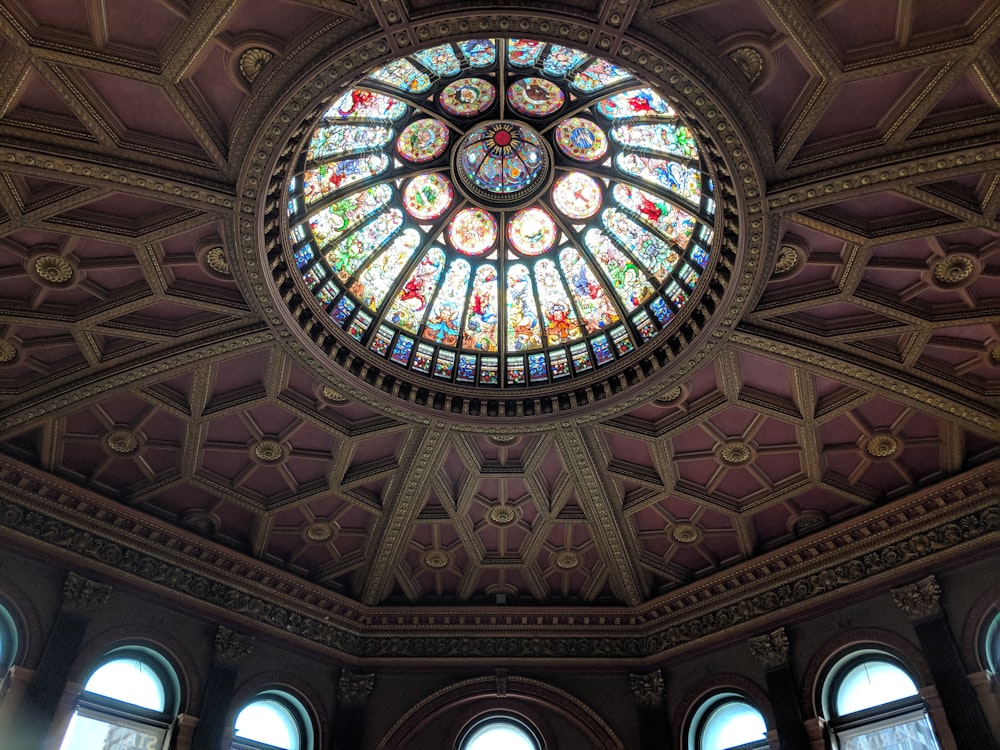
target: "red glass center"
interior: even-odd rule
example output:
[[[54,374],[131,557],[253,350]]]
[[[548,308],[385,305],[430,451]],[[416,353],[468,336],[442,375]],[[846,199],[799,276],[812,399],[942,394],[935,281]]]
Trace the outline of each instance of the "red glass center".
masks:
[[[511,136],[509,132],[501,129],[494,134],[493,139],[496,145],[503,147],[509,145],[511,141]]]

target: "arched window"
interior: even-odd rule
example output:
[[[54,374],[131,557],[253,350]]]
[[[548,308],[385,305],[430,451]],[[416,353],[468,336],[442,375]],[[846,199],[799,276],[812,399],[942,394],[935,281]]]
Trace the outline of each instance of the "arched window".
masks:
[[[238,712],[234,724],[234,738],[231,748],[243,750],[311,750],[313,742],[312,725],[307,712],[301,702],[285,692],[275,690],[260,692]]]
[[[168,745],[171,726],[179,707],[179,683],[173,670],[165,659],[154,651],[139,647],[124,647],[107,653],[88,676],[65,735],[60,750],[92,750],[97,747],[106,750],[161,750]]]
[[[930,720],[911,673],[901,661],[886,652],[867,650],[853,652],[838,661],[829,672],[824,684],[822,700],[824,715],[830,725],[836,750],[866,750],[871,747],[890,747],[902,750],[935,750],[939,747]]]
[[[984,644],[985,650],[985,663],[988,670],[995,675],[1000,673],[1000,611],[993,615],[992,621],[986,630],[986,635]]]
[[[18,646],[18,634],[13,618],[3,606],[0,606],[0,677],[5,674],[12,664],[17,652]]]
[[[465,729],[460,736],[457,746],[458,750],[544,750],[544,746],[537,732],[528,723],[517,717],[505,714],[492,714],[476,720]]]
[[[692,750],[752,750],[769,747],[766,737],[767,727],[762,713],[744,697],[735,693],[719,693],[705,700],[695,713],[690,727],[688,747]]]

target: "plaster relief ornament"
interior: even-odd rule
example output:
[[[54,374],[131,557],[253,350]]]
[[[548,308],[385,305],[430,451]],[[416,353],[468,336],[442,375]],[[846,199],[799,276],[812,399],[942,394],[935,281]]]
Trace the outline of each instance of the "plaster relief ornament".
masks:
[[[338,95],[317,114],[288,177],[286,255],[322,326],[381,366],[434,384],[512,392],[599,377],[682,320],[682,311],[714,264],[715,188],[691,130],[667,100],[606,59],[569,47],[532,40],[495,38],[443,44],[388,62]]]

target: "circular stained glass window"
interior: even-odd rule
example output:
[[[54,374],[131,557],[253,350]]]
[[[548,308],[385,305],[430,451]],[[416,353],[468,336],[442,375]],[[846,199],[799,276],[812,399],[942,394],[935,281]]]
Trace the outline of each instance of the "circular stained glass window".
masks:
[[[525,39],[476,39],[440,45],[388,63],[347,90],[319,115],[289,184],[288,211],[291,256],[305,285],[336,328],[370,355],[433,381],[513,390],[564,382],[609,368],[669,328],[710,267],[715,215],[713,188],[691,131],[667,100],[609,61],[566,46]]]

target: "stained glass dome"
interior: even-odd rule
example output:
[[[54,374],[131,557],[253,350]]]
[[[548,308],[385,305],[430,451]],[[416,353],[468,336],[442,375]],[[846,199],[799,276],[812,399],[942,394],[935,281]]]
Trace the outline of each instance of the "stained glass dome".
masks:
[[[712,182],[691,131],[667,100],[609,61],[569,47],[527,39],[475,39],[433,47],[390,62],[345,91],[317,119],[288,182],[288,253],[304,285],[340,336],[371,356],[433,382],[511,390],[569,382],[607,369],[669,330],[711,266],[715,209]]]

